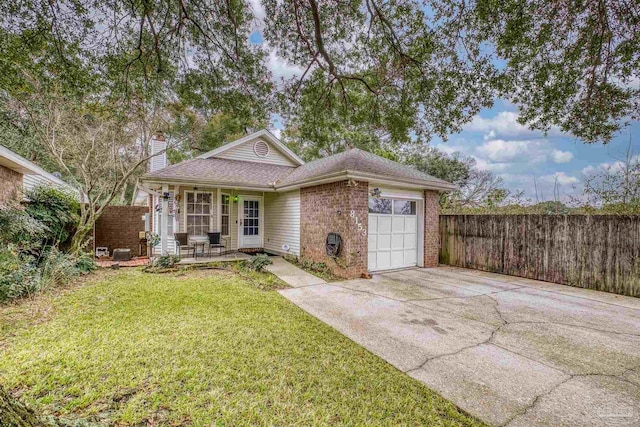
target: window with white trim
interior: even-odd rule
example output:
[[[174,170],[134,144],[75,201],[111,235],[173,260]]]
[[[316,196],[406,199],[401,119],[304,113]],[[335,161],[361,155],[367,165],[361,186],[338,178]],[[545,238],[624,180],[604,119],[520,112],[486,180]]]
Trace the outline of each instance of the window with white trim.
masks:
[[[222,193],[221,196],[221,232],[222,236],[229,236],[230,232],[230,195]]]
[[[186,192],[186,230],[189,235],[206,235],[210,230],[210,224],[212,208],[211,203],[211,193],[197,192]]]

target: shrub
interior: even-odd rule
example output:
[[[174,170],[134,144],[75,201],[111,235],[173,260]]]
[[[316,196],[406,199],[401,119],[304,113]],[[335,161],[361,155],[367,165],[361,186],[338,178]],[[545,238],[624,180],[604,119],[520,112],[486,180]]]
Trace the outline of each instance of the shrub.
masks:
[[[87,274],[97,269],[98,268],[97,264],[94,259],[93,255],[90,253],[83,253],[76,258],[75,267],[77,271],[81,274]]]
[[[44,238],[46,245],[60,245],[64,247],[68,244],[74,228],[77,225],[80,206],[74,194],[56,187],[41,185],[25,193],[27,200],[25,211],[30,217],[36,220],[46,227],[46,232]]]
[[[20,254],[16,248],[11,246],[0,248],[0,302],[4,302],[16,298],[28,295],[37,291],[40,289],[41,284],[37,275],[37,270],[33,258]]]
[[[157,258],[153,261],[153,267],[162,268],[173,268],[180,260],[180,256],[166,254],[161,256]]]
[[[271,260],[267,254],[256,254],[249,259],[245,264],[246,267],[254,271],[260,272],[263,271],[266,266],[272,264]]]
[[[45,237],[45,233],[48,232],[48,228],[32,217],[23,209],[17,205],[12,206],[0,206],[0,245],[17,245],[22,248],[26,248],[39,247],[43,238]]]

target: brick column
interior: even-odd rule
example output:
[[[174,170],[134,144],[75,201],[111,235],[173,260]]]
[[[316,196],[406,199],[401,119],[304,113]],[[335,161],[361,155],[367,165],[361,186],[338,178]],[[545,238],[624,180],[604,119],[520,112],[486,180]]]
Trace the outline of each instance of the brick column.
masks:
[[[424,267],[435,267],[438,265],[439,253],[439,215],[440,211],[439,198],[439,193],[434,191],[426,190],[424,192]]]
[[[346,278],[357,278],[367,272],[368,254],[367,250],[368,236],[366,231],[368,226],[368,183],[359,181],[348,185],[348,181],[332,183],[303,188],[300,192],[301,198],[301,258],[317,262],[324,262],[334,274]],[[326,237],[329,232],[339,233],[342,237],[343,245],[341,254],[336,260],[327,256],[325,250]],[[356,217],[362,228],[357,227]],[[349,215],[353,210],[354,216]]]

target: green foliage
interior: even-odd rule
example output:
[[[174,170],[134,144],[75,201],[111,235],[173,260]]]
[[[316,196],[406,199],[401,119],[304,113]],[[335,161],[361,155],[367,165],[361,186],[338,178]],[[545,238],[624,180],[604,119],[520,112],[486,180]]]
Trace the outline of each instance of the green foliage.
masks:
[[[48,228],[32,217],[23,209],[19,206],[15,205],[11,206],[0,206],[0,245],[6,245],[13,244],[22,247],[32,247],[41,242],[45,237],[48,232]]]
[[[75,266],[76,270],[81,274],[86,274],[90,273],[98,268],[98,266],[94,258],[93,254],[89,253],[83,253],[76,257]]]
[[[42,185],[36,187],[30,191],[26,192],[27,203],[25,210],[29,216],[46,227],[45,245],[49,245],[53,244],[63,246],[67,245],[74,228],[77,224],[78,220],[78,214],[80,207],[75,195],[67,191],[51,186]]]
[[[245,267],[253,271],[259,272],[263,271],[265,267],[272,264],[271,260],[267,254],[261,253],[262,254],[257,254],[253,256],[248,260],[244,262]]]
[[[154,259],[153,264],[152,262],[152,267],[166,269],[170,268],[174,268],[176,264],[180,261],[180,257],[176,255],[166,254]]]
[[[39,291],[64,284],[77,275],[89,272],[96,268],[94,262],[92,268],[89,259],[76,258],[69,254],[61,252],[56,247],[48,247],[40,253],[37,257],[23,251],[13,245],[0,246],[0,303],[14,299],[29,296]]]

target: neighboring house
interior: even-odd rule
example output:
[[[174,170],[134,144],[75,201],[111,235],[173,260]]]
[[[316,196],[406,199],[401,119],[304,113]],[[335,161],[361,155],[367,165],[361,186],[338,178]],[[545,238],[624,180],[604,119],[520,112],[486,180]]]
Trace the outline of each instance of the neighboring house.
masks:
[[[291,254],[328,265],[335,274],[347,278],[359,277],[367,272],[416,266],[434,267],[438,261],[438,240],[439,192],[454,190],[454,185],[420,172],[415,169],[358,149],[354,149],[307,163],[302,160],[268,131],[262,130],[225,145],[191,160],[164,167],[167,159],[163,154],[153,158],[149,172],[140,178],[140,188],[149,195],[153,231],[161,235],[161,245],[156,252],[171,253],[175,251],[173,232],[187,232],[191,235],[204,235],[209,231],[220,231],[229,240],[229,250],[262,250],[276,254]],[[327,256],[326,244],[329,232],[341,235],[343,247],[339,258]],[[166,147],[162,137],[152,140],[152,152],[160,152]],[[140,201],[145,194],[138,192],[135,197]]]
[[[66,188],[72,188],[59,178],[5,147],[0,146],[0,183],[0,205],[11,200],[20,200],[24,192],[42,184],[55,185]]]

